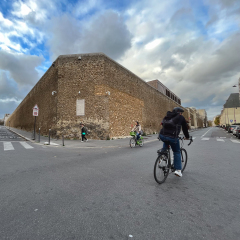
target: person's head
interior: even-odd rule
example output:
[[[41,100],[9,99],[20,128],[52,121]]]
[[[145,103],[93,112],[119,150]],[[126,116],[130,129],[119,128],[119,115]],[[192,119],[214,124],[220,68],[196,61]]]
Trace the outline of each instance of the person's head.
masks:
[[[82,123],[80,123],[80,126],[84,126],[84,124]]]
[[[137,127],[139,124],[139,122],[137,120],[136,123]]]
[[[172,112],[175,113],[179,113],[181,116],[184,111],[184,110],[180,107],[175,107]]]

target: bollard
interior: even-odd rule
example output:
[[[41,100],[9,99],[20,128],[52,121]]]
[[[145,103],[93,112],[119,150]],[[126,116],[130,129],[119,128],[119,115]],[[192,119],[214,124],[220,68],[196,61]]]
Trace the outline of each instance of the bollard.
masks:
[[[62,145],[65,146],[64,143],[64,135],[62,135]]]
[[[49,146],[50,144],[50,137],[51,129],[49,129]]]
[[[40,142],[40,127],[39,129],[39,144]]]

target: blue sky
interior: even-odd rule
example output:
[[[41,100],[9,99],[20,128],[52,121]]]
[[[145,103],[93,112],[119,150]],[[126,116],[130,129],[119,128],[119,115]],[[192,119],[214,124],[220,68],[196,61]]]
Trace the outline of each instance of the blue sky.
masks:
[[[123,0],[119,1],[105,0],[74,1],[62,0],[25,0],[17,1],[1,0],[0,5],[0,119],[6,113],[12,113],[18,105],[58,56],[64,54],[103,52],[146,81],[158,79],[181,98],[183,106],[207,109],[206,110],[210,119],[219,113],[230,93],[239,91],[233,85],[237,83],[240,76],[240,0],[171,0],[167,1],[147,0]]]

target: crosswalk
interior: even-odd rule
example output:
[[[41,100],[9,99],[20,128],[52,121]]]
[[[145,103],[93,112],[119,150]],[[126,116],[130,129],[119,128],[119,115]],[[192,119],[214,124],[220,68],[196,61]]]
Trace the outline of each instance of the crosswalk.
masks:
[[[25,149],[31,149],[35,148],[33,147],[29,144],[25,142],[20,142],[22,141],[18,142],[17,141],[15,142],[0,142],[0,149],[2,149],[1,143],[3,143],[3,149],[4,151],[8,151],[15,150],[14,145],[16,148],[16,144],[17,146],[18,144]]]
[[[224,137],[222,137],[218,138],[220,137],[212,138],[204,137],[200,137],[197,139],[200,139],[202,141],[217,140],[215,141],[221,142],[225,142],[230,141],[234,143],[239,143],[240,145],[240,140],[235,139],[231,139]],[[197,137],[193,137],[193,140],[196,139],[198,138]]]

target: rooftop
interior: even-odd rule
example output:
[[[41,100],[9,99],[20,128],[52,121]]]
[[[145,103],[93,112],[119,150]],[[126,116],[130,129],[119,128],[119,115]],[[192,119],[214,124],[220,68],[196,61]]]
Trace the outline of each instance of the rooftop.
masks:
[[[223,108],[231,108],[240,107],[240,104],[239,93],[234,93],[230,94],[230,95],[226,102],[223,106],[225,107]]]

